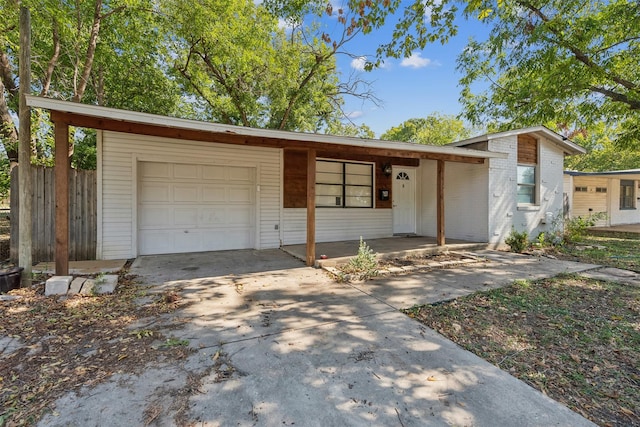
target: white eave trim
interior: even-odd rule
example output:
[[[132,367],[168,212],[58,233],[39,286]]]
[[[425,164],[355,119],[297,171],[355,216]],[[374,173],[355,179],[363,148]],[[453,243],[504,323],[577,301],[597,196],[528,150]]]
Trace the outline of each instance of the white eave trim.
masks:
[[[196,130],[217,133],[295,141],[316,142],[346,146],[406,151],[422,153],[428,153],[454,155],[475,158],[506,158],[506,154],[468,149],[454,146],[435,146],[410,143],[329,135],[244,127],[192,120],[98,106],[27,95],[26,97],[27,105],[31,107],[76,114],[98,118],[105,118],[119,121],[183,129]]]
[[[524,134],[536,134],[544,136],[552,142],[561,147],[566,153],[571,155],[576,154],[582,154],[587,153],[585,149],[577,144],[544,126],[535,126],[531,127],[513,130],[490,134],[486,134],[456,142],[449,144],[452,146],[459,147],[463,147],[470,144],[481,142],[485,142],[492,139],[502,138]]]

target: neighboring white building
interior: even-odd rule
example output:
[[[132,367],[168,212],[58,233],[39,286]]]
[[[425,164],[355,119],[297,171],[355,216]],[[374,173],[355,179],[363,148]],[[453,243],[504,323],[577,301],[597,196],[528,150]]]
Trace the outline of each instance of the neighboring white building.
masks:
[[[201,122],[28,96],[29,106],[50,110],[59,124],[98,128],[97,259],[133,258],[142,255],[248,248],[264,249],[299,243],[367,239],[405,235],[437,236],[439,244],[444,244],[444,237],[500,246],[513,228],[528,231],[532,237],[550,228],[552,219],[562,213],[562,176],[564,155],[579,154],[585,150],[546,128],[535,127],[473,138],[445,147],[314,134],[258,129]]]
[[[478,207],[488,208],[488,214],[476,217],[477,227],[485,227],[487,231],[487,241],[494,246],[501,246],[512,228],[520,232],[526,231],[532,239],[542,232],[554,231],[552,227],[561,225],[563,210],[563,168],[564,156],[585,153],[583,148],[543,126],[528,128],[480,136],[450,144],[455,146],[508,154],[506,158],[491,158],[484,166],[488,169],[486,175],[486,192],[475,197],[486,196],[486,199],[478,202]]]
[[[606,218],[598,221],[597,226],[608,226],[640,223],[640,169],[599,172],[564,171],[564,190],[567,200],[567,214],[571,217],[584,217],[601,212],[606,213]]]

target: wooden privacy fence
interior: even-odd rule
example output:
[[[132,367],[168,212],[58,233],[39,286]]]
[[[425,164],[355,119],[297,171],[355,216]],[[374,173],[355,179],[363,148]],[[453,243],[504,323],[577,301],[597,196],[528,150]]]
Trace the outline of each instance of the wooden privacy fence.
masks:
[[[95,170],[79,170],[71,169],[69,176],[69,260],[93,260],[96,256],[97,221],[97,175]],[[54,169],[40,166],[31,166],[33,191],[32,208],[32,252],[33,262],[53,261],[55,253],[55,194]],[[10,257],[13,261],[17,261],[18,255],[19,216],[18,195],[18,166],[13,169],[11,173],[10,211],[11,223]]]

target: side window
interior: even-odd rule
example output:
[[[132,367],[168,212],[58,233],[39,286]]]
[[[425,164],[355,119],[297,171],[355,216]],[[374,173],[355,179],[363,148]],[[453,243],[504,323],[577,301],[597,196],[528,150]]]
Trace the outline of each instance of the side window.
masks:
[[[518,148],[517,157],[518,161],[517,172],[517,203],[525,205],[536,205],[538,198],[538,141],[530,135],[518,135]]]
[[[634,209],[635,207],[634,203],[635,195],[635,188],[634,181],[630,180],[620,180],[620,209]]]

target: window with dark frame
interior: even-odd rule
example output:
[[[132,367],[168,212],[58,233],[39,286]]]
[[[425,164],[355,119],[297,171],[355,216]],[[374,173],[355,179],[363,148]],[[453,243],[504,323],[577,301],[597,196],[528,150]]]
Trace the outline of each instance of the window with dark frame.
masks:
[[[575,192],[587,192],[588,190],[589,189],[585,186],[576,186],[575,188]]]
[[[596,187],[595,192],[598,193],[607,193],[607,188],[605,187]]]
[[[635,195],[635,182],[632,180],[620,180],[620,209],[635,209],[634,201]]]
[[[316,207],[364,208],[373,208],[373,164],[325,160],[316,160]]]

